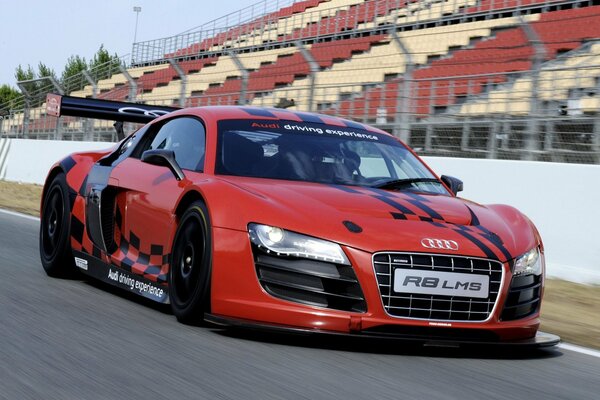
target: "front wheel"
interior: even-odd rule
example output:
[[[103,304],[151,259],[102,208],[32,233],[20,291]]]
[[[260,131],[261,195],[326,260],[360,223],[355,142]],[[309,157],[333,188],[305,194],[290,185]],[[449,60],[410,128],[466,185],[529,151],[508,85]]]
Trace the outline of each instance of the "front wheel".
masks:
[[[204,203],[199,201],[191,204],[182,217],[173,242],[169,275],[169,293],[172,310],[179,322],[196,325],[203,323],[204,311],[209,310],[209,288],[212,257],[211,226],[207,208]]]
[[[40,223],[39,245],[41,262],[47,274],[54,277],[65,277],[72,276],[75,272],[74,263],[70,243],[70,227],[69,223],[71,213],[69,199],[69,192],[66,180],[65,175],[61,173],[56,176],[51,183],[44,199]]]

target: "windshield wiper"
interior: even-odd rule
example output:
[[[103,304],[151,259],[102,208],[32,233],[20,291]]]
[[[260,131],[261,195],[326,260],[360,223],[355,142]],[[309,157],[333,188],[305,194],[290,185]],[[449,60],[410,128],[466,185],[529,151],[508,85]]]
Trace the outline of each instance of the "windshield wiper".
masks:
[[[407,178],[405,179],[397,179],[386,181],[382,183],[371,186],[371,187],[381,189],[387,189],[396,188],[413,184],[414,183],[436,183],[441,184],[441,182],[434,178]]]

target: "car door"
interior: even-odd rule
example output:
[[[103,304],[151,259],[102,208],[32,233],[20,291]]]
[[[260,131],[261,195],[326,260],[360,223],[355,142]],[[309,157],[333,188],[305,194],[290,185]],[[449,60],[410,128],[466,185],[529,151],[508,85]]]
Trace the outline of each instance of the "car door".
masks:
[[[114,245],[110,255],[112,263],[126,270],[159,283],[166,282],[169,254],[171,245],[170,240],[176,228],[173,214],[178,200],[187,186],[192,182],[188,179],[177,180],[169,168],[142,161],[142,154],[147,150],[173,150],[176,161],[184,172],[188,174],[203,171],[205,151],[205,129],[201,120],[195,117],[183,116],[166,120],[159,124],[154,124],[139,142],[131,154],[113,169],[109,179],[116,185],[114,196],[115,207],[114,230]]]

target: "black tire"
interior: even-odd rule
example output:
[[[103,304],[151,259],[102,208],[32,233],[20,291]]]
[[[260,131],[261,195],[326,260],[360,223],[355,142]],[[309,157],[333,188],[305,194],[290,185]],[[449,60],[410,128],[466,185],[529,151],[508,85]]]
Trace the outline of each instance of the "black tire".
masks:
[[[71,212],[69,198],[69,191],[64,174],[60,173],[53,179],[45,196],[42,208],[40,223],[39,246],[41,262],[47,275],[54,277],[73,277],[76,272],[70,244],[70,220]]]
[[[169,294],[171,306],[174,314],[179,322],[192,325],[203,325],[204,312],[210,310],[210,280],[212,257],[211,225],[207,208],[203,202],[198,201],[191,204],[181,218],[172,247],[169,275]]]

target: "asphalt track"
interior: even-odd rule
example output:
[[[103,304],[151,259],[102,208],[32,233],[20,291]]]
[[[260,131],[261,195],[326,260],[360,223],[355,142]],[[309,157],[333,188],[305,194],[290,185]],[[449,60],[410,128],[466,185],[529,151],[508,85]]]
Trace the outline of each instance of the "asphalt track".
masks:
[[[0,289],[0,398],[5,399],[201,399],[532,399],[600,399],[600,358],[559,348],[528,353],[412,347],[388,341],[364,341],[265,335],[245,332],[225,332],[213,329],[180,325],[166,309],[141,301],[102,285],[80,280],[60,280],[46,277],[39,262],[37,239],[38,221],[0,213],[0,270],[2,278]]]

